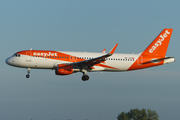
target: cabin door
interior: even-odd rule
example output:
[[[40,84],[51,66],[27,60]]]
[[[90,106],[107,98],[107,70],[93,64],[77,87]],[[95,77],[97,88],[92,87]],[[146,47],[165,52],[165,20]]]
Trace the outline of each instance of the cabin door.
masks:
[[[27,53],[26,51],[26,60],[27,62],[31,62],[31,60],[32,52],[28,51]]]

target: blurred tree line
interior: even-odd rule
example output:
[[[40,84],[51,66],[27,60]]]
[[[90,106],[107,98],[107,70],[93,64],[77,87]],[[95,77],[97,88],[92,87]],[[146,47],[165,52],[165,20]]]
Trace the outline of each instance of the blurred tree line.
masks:
[[[143,108],[144,109],[140,110],[136,108],[137,109],[132,109],[128,112],[127,113],[123,112],[120,113],[117,118],[119,120],[159,120],[159,117],[157,113],[155,112],[157,111],[153,111],[149,109],[147,110]]]

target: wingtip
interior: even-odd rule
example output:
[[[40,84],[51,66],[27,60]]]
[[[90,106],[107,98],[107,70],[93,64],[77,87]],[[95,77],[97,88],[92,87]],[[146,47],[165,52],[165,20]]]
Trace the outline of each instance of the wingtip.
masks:
[[[105,49],[101,52],[104,53],[105,53],[106,49]]]
[[[114,53],[118,45],[118,43],[116,43],[116,44],[109,53],[112,54]]]

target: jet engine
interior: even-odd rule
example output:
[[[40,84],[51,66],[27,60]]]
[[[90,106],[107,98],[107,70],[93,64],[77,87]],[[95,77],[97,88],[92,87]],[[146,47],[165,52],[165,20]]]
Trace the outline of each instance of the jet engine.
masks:
[[[58,64],[60,65],[57,65],[56,72],[55,70],[56,75],[68,75],[73,74],[74,68],[73,70],[73,65],[62,64]]]

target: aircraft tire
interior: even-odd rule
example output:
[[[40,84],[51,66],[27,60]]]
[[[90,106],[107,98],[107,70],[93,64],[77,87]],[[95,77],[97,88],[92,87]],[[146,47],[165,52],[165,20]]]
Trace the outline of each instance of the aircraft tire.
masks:
[[[82,75],[82,80],[85,81],[89,80],[89,76],[88,75],[84,75],[83,77]]]
[[[26,75],[26,78],[29,78],[30,76],[31,75]]]

